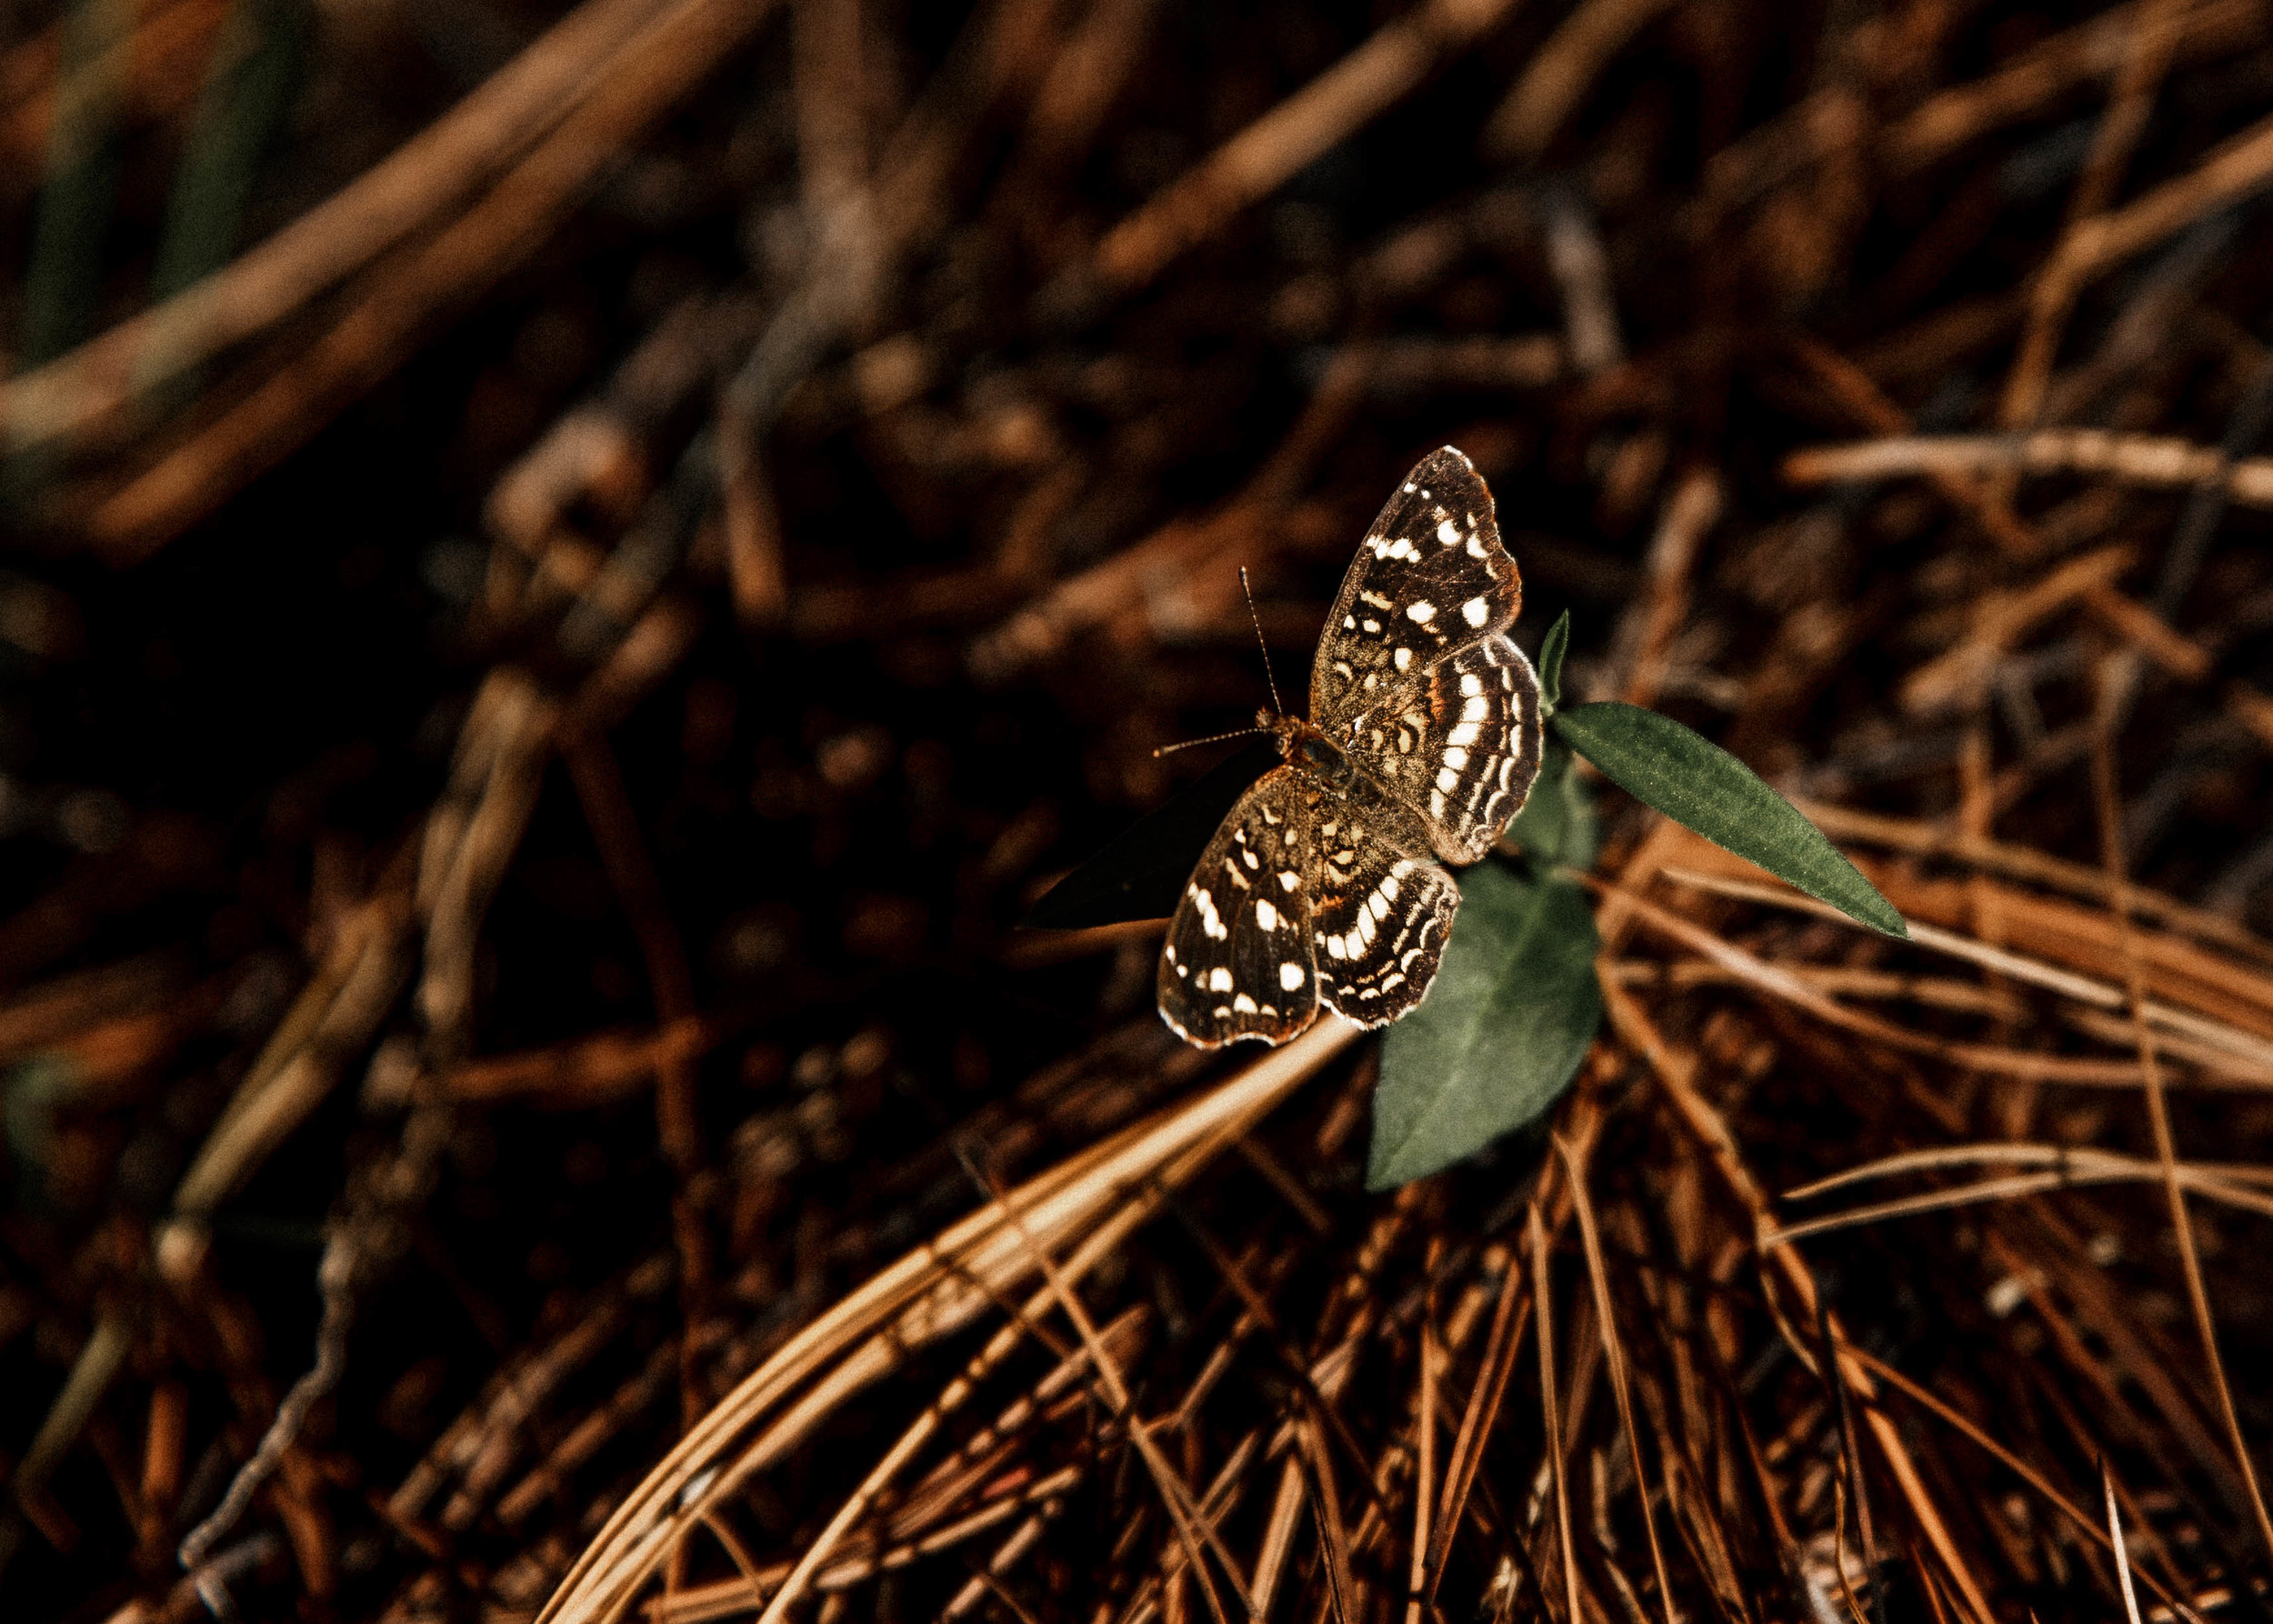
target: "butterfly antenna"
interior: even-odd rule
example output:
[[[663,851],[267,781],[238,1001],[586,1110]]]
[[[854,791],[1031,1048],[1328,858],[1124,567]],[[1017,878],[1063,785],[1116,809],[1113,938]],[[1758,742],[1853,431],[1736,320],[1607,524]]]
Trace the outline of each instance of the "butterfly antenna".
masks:
[[[1277,688],[1267,647],[1249,585],[1247,569],[1243,565],[1239,570],[1239,578],[1261,651],[1268,687],[1271,695],[1273,715],[1285,715],[1285,709]]]
[[[1156,758],[1187,748],[1269,732],[1268,728],[1250,727],[1220,735],[1180,742],[1154,749],[1151,755]]]

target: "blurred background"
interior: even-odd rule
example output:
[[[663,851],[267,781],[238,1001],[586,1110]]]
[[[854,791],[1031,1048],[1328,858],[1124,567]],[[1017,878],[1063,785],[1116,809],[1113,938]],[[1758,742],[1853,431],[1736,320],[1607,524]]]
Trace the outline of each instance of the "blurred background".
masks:
[[[1157,926],[1017,932],[1042,889],[1225,753],[1155,747],[1240,725],[1267,695],[1237,576],[1245,565],[1290,700],[1363,526],[1412,460],[1449,441],[1489,478],[1527,591],[1518,641],[1572,614],[1567,690],[1677,715],[1801,800],[1941,947],[1894,948],[1764,899],[1606,789],[1607,873],[1659,911],[1606,932],[1605,976],[1631,996],[1585,1070],[1569,1131],[1604,1154],[1610,1278],[1589,1288],[1566,1185],[1549,1213],[1577,1535],[1556,1532],[1537,1400],[1512,1398],[1428,1568],[1441,1613],[2005,1619],[2106,1617],[2122,1594],[2103,1532],[2101,1459],[2113,1459],[2148,1607],[2262,1614],[2273,1541],[2254,1474],[2273,1429],[2262,1229],[2273,1008],[2273,463],[2258,458],[2272,398],[2273,9],[2261,0],[988,0],[975,7],[868,0],[11,0],[0,34],[0,1601],[21,1619],[528,1619],[682,1430],[846,1292],[976,1204],[1254,1058],[1179,1049],[1150,1010]],[[1271,1571],[1281,1616],[1402,1609],[1417,1480],[1437,1469],[1495,1354],[1538,1158],[1512,1151],[1392,1198],[1364,1196],[1362,1048],[1100,1274],[1094,1306],[1227,1544],[1197,1572],[1101,1389],[1064,1379],[1034,1421],[835,1546],[823,1616],[1191,1619]],[[1985,1208],[1889,1218],[1807,1246],[1857,1343],[1998,1434],[2002,1458],[1915,1407],[1865,1460],[1756,1258],[1744,1182],[1687,1138],[1675,1074],[1725,1112],[1767,1198],[1870,1158],[1991,1140],[2086,1158]],[[681,1545],[639,1603],[671,1624],[752,1613],[971,1345],[947,1340],[731,1495],[731,1532]],[[1597,1301],[1663,1326],[1634,1350],[1673,1577],[1654,1569],[1596,1347]],[[1334,1421],[1343,1505],[1240,1408],[1324,1403],[1297,1375],[1342,1338],[1374,1360]],[[2171,1214],[2188,1149],[2204,1161],[2190,1228]]]

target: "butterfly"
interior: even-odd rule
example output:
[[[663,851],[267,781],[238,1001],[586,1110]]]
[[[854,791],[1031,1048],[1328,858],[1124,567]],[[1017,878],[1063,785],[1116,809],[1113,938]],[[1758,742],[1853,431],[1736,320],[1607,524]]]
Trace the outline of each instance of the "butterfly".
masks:
[[[1273,734],[1284,761],[1251,786],[1222,822],[1179,898],[1159,961],[1156,987],[1161,1017],[1186,1041],[1210,1048],[1246,1038],[1281,1044],[1309,1028],[1322,1006],[1365,1027],[1383,1026],[1417,1007],[1431,985],[1460,900],[1443,863],[1470,864],[1487,854],[1527,799],[1542,758],[1541,689],[1530,662],[1506,634],[1521,608],[1520,576],[1498,535],[1492,496],[1466,456],[1447,446],[1422,459],[1387,503],[1360,546],[1327,623],[1313,663],[1309,719],[1260,711],[1259,729]]]

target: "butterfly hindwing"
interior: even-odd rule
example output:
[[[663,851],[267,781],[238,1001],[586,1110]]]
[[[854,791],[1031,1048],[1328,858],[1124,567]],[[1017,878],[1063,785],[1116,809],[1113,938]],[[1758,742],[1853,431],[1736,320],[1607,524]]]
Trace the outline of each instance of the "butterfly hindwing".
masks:
[[[1301,1032],[1316,1019],[1318,994],[1313,961],[1310,917],[1317,862],[1315,794],[1289,767],[1267,773],[1235,804],[1197,867],[1169,925],[1157,980],[1157,1005],[1170,1026],[1187,1041],[1207,1048],[1250,1037],[1277,1045]]]
[[[1351,722],[1339,743],[1354,760],[1413,809],[1427,825],[1429,847],[1447,862],[1470,863],[1485,856],[1525,802],[1539,768],[1543,742],[1539,683],[1526,656],[1505,634],[1493,634],[1455,651],[1419,674],[1419,678]]]
[[[1412,687],[1427,668],[1468,643],[1502,632],[1516,619],[1521,602],[1520,574],[1501,543],[1490,493],[1465,455],[1447,446],[1431,454],[1413,469],[1368,529],[1327,622],[1313,667],[1311,720],[1330,737],[1340,737],[1347,724]]]
[[[1324,797],[1316,816],[1319,857],[1317,892],[1313,901],[1311,936],[1321,997],[1337,1012],[1365,1026],[1378,1026],[1397,1018],[1421,1001],[1433,979],[1460,899],[1452,877],[1427,857],[1427,834],[1411,813],[1359,778],[1347,793]]]

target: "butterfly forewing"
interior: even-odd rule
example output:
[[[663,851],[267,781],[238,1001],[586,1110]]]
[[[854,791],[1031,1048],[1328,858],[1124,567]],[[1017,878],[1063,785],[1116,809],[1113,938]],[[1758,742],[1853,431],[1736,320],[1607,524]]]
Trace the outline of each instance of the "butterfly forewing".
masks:
[[[1235,806],[1202,857],[1170,922],[1157,981],[1158,1007],[1172,1028],[1189,1041],[1207,1048],[1250,1037],[1276,1044],[1298,1034],[1316,1018],[1318,998],[1313,959],[1310,918],[1317,849],[1315,829],[1317,794],[1290,767],[1279,767],[1258,780]]]
[[[1318,879],[1311,932],[1321,997],[1338,1014],[1374,1027],[1397,1018],[1420,1001],[1432,981],[1460,898],[1452,878],[1426,855],[1427,835],[1410,812],[1361,780],[1347,794],[1327,797],[1317,810]]]
[[[1491,496],[1464,454],[1445,446],[1417,464],[1383,509],[1361,544],[1324,630],[1312,673],[1311,720],[1337,741],[1348,724],[1417,680],[1428,667],[1467,644],[1505,630],[1520,612],[1520,575],[1500,541]]]
[[[1467,864],[1482,858],[1525,802],[1539,768],[1543,742],[1538,681],[1527,657],[1507,636],[1495,633],[1445,657],[1350,724],[1342,746],[1354,759],[1423,818],[1433,851],[1448,861]]]

